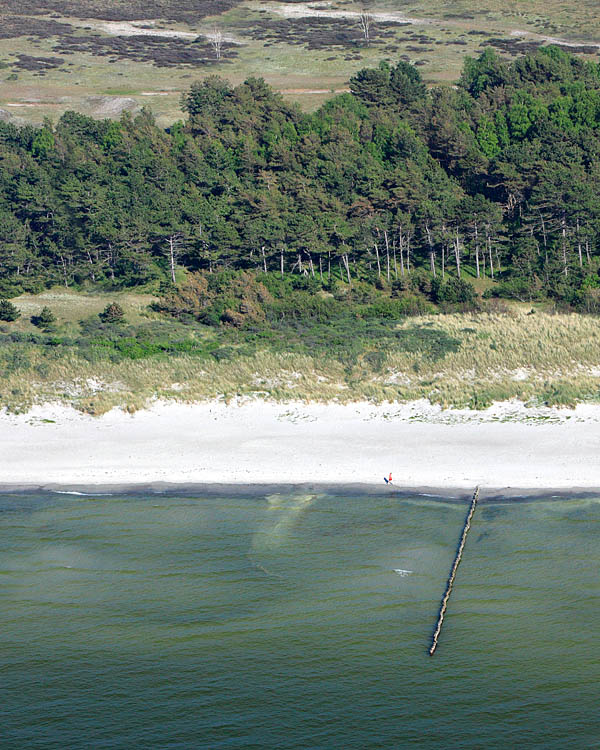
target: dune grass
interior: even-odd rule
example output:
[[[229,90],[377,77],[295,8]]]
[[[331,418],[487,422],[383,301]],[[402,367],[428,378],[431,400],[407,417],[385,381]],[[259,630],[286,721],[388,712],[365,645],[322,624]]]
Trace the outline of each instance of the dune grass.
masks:
[[[265,398],[274,400],[403,402],[424,398],[444,406],[484,408],[494,402],[516,398],[532,405],[567,405],[600,400],[600,321],[595,317],[572,314],[533,313],[515,309],[503,314],[492,313],[432,315],[379,324],[383,331],[380,339],[357,338],[344,348],[313,346],[311,335],[290,351],[267,340],[249,340],[242,331],[225,333],[201,327],[189,331],[193,345],[182,351],[174,350],[136,358],[121,356],[117,350],[56,345],[50,339],[44,346],[26,340],[26,322],[3,325],[5,341],[0,350],[0,404],[12,411],[24,411],[32,405],[51,401],[71,404],[83,411],[98,415],[116,406],[134,411],[159,398],[189,402],[217,398]],[[127,313],[144,321],[144,309],[131,299]],[[104,297],[80,302],[86,312],[103,306]],[[33,302],[26,297],[15,300],[22,309]],[[63,330],[71,330],[72,319]],[[20,325],[21,337],[14,334]]]

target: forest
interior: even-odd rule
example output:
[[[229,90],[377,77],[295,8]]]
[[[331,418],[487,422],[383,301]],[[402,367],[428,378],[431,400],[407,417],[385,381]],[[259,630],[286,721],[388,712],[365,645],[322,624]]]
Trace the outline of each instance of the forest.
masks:
[[[293,291],[303,290],[302,305],[312,296],[317,315],[327,320],[327,300],[316,293],[346,290],[371,318],[432,311],[436,305],[471,308],[481,302],[480,296],[549,302],[563,310],[600,311],[600,201],[596,188],[600,175],[600,65],[550,45],[513,61],[505,61],[489,47],[479,58],[467,58],[458,85],[426,88],[416,67],[402,61],[360,71],[350,81],[350,92],[333,97],[315,113],[304,113],[256,77],[234,87],[215,75],[194,84],[182,98],[183,119],[165,130],[158,127],[148,109],[134,117],[125,113],[119,121],[96,120],[71,111],[39,128],[0,122],[0,296],[7,298],[57,285],[75,289],[137,289],[159,294],[161,310],[214,325],[260,322],[267,308],[288,315]]]

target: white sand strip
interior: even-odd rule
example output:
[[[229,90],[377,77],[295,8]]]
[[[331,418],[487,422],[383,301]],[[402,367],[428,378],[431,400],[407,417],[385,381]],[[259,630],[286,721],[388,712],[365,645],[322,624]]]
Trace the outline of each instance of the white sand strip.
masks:
[[[552,488],[600,487],[600,406],[580,406],[576,410],[526,409],[518,404],[502,404],[484,412],[444,411],[420,402],[402,406],[287,404],[256,402],[228,406],[217,402],[193,405],[157,403],[151,409],[131,415],[117,409],[97,419],[61,406],[38,407],[26,415],[0,415],[0,483],[77,484],[173,482],[190,483],[356,483],[383,484],[383,476],[392,471],[396,486],[471,487],[479,483],[487,487]]]
[[[510,32],[510,36],[527,37],[550,44],[566,47],[578,48],[579,47],[589,47],[591,55],[600,45],[600,43],[580,42],[575,42],[555,37],[537,34],[534,32],[523,30],[514,30]]]
[[[272,3],[264,3],[259,6],[253,6],[260,10],[265,10],[284,17],[293,19],[309,17],[322,18],[346,18],[358,21],[363,11],[353,11],[334,9],[329,8],[330,3],[326,2],[317,5],[310,3],[295,2],[291,4],[279,5]],[[400,11],[384,12],[369,10],[368,13],[374,21],[404,24],[424,25],[436,23],[430,19],[409,17]]]
[[[216,31],[193,32],[174,29],[154,28],[156,20],[150,20],[135,22],[115,22],[111,21],[95,23],[87,19],[85,21],[71,22],[74,27],[91,28],[113,36],[125,36],[129,37],[138,36],[195,40],[202,36],[209,40],[215,37]],[[219,31],[223,41],[228,43],[241,44],[241,42],[231,35]]]

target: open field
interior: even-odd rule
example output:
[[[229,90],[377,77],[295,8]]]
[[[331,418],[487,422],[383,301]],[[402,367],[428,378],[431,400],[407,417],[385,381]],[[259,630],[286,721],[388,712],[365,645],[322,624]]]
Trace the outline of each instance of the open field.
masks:
[[[308,110],[316,107],[335,92],[346,89],[349,77],[362,67],[371,66],[383,59],[408,59],[418,66],[428,83],[452,82],[459,76],[465,55],[476,55],[488,44],[510,57],[549,41],[571,46],[571,50],[596,57],[600,43],[600,16],[595,2],[568,3],[557,0],[529,0],[468,2],[464,0],[403,2],[399,0],[375,0],[368,4],[372,20],[368,45],[359,24],[360,5],[344,0],[323,3],[189,0],[185,2],[155,0],[144,4],[130,0],[109,3],[102,0],[44,0],[35,3],[0,0],[0,118],[39,122],[46,116],[56,119],[64,110],[73,109],[99,117],[115,117],[145,105],[153,109],[162,125],[180,118],[179,97],[192,81],[215,72],[236,83],[257,74]],[[221,59],[217,59],[212,42],[216,30],[223,38]]]
[[[134,411],[159,398],[191,402],[214,398],[271,398],[275,400],[405,402],[423,398],[444,406],[483,408],[494,402],[516,398],[533,405],[553,405],[600,401],[600,323],[596,317],[546,313],[516,306],[503,313],[453,314],[407,318],[401,323],[388,322],[393,343],[359,350],[339,350],[330,355],[312,346],[287,350],[237,334],[228,336],[218,330],[198,324],[167,329],[168,322],[146,308],[152,297],[131,294],[109,295],[82,295],[52,290],[36,297],[26,295],[13,300],[22,312],[21,320],[0,326],[5,339],[0,366],[0,395],[3,404],[16,411],[47,400],[72,404],[81,410],[100,414],[117,405]],[[79,322],[94,316],[115,298],[122,305],[128,322],[134,327],[124,342],[128,348],[104,350],[90,339],[79,344],[74,337],[81,336]],[[144,354],[134,347],[139,326],[155,326],[153,335],[191,342],[193,346],[174,351]],[[27,333],[39,332],[27,320],[47,304],[57,316],[57,329],[45,342],[28,340]]]
[[[58,324],[62,326],[70,326],[90,316],[97,315],[109,304],[114,301],[118,302],[126,312],[127,320],[133,324],[137,324],[146,319],[158,316],[148,310],[148,306],[155,299],[152,295],[129,292],[82,294],[58,287],[36,295],[30,294],[24,294],[18,298],[18,307],[23,317],[11,324],[11,330],[26,332],[32,332],[36,330],[28,318],[39,313],[44,306],[50,307],[57,318]]]

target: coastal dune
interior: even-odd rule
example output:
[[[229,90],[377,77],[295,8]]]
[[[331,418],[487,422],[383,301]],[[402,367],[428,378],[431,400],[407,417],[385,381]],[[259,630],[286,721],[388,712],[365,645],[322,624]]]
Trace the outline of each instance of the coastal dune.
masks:
[[[395,487],[471,488],[478,484],[488,488],[567,489],[600,487],[600,405],[580,405],[576,409],[528,408],[518,403],[497,404],[485,411],[442,410],[423,401],[407,404],[315,404],[250,401],[234,404],[215,402],[192,404],[159,402],[133,415],[116,409],[100,417],[91,417],[66,406],[46,405],[21,415],[0,414],[0,483],[5,489],[21,487],[125,485],[158,483],[205,484],[283,484],[364,485],[384,486],[383,477],[392,471]]]

